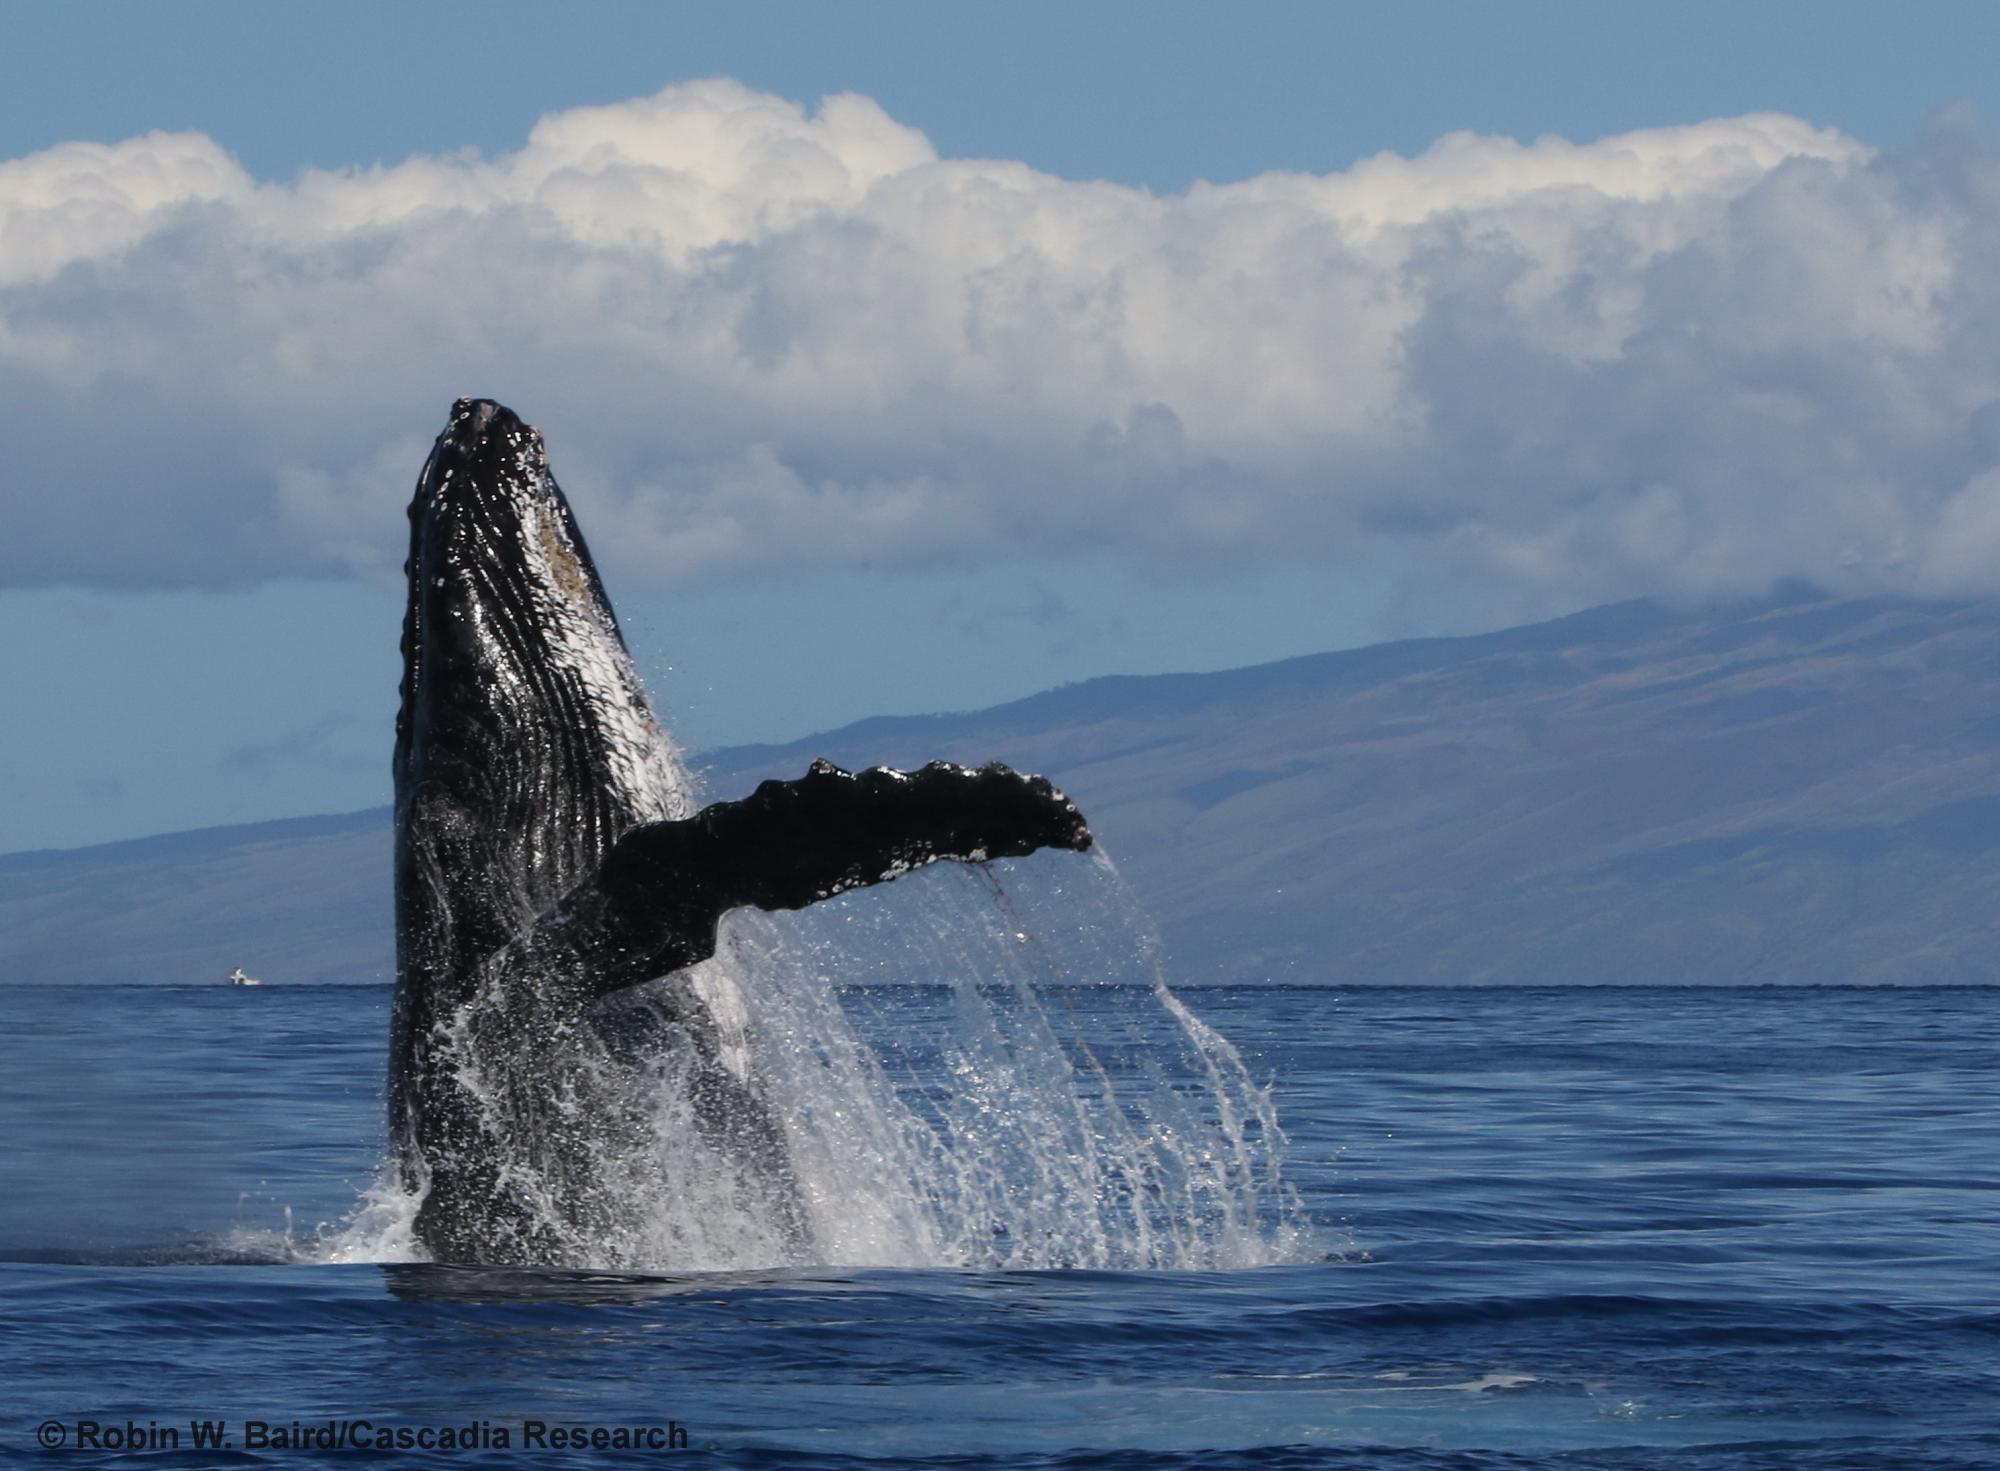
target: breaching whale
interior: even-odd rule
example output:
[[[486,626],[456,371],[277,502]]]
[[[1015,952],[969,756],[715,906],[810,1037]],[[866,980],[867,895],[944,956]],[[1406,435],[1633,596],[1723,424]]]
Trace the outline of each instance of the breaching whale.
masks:
[[[401,698],[395,745],[395,891],[398,964],[389,1071],[390,1134],[402,1187],[421,1198],[414,1231],[435,1260],[536,1266],[558,1251],[552,1221],[587,1235],[591,1214],[616,1209],[582,1155],[583,1134],[619,1123],[578,1117],[574,1038],[624,1023],[610,996],[666,976],[664,1008],[705,1069],[699,1124],[729,1148],[762,1152],[772,1209],[797,1230],[797,1204],[786,1200],[780,1128],[763,1104],[743,1044],[741,1003],[724,982],[687,970],[715,952],[719,920],[734,908],[795,909],[939,860],[978,861],[1092,844],[1078,808],[1048,781],[997,765],[849,772],[819,761],[799,780],[765,782],[749,797],[694,810],[688,780],[644,692],[595,567],[535,430],[492,400],[459,399],[421,472],[412,502]],[[506,1118],[541,1129],[528,1160],[494,1136],[494,1097],[507,1098]]]

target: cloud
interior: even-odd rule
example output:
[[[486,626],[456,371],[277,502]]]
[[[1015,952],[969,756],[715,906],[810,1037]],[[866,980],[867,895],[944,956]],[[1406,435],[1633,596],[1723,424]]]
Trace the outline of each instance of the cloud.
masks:
[[[1570,604],[1635,593],[1736,593],[1796,575],[1840,587],[1964,593],[2000,588],[2000,149],[1950,122],[1898,154],[1780,115],[1723,119],[1581,143],[1450,135],[1414,159],[1384,154],[1327,177],[1277,173],[1170,194],[1052,177],[1011,161],[939,159],[924,137],[852,94],[807,109],[723,79],[544,118],[518,153],[413,158],[395,165],[258,182],[199,134],[68,145],[0,165],[0,394],[10,406],[0,583],[211,586],[298,575],[395,575],[408,488],[452,395],[497,395],[541,422],[582,519],[619,583],[1052,553],[1142,555],[1168,563],[1393,554],[1397,565]]]

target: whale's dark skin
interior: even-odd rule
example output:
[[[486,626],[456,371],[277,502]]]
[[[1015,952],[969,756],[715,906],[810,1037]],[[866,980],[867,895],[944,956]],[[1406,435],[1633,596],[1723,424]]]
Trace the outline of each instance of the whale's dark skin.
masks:
[[[533,1265],[551,1249],[496,1155],[465,1067],[470,1056],[484,1089],[504,1088],[534,1113],[537,1093],[561,1084],[540,1071],[604,998],[713,956],[720,919],[733,908],[795,909],[939,860],[979,861],[1092,843],[1077,807],[1048,782],[998,765],[848,772],[819,761],[797,781],[767,781],[747,798],[691,811],[685,779],[641,689],[595,567],[534,430],[493,401],[460,399],[423,470],[412,504],[402,695],[395,748],[397,981],[389,1073],[391,1138],[404,1187],[421,1194],[417,1238],[435,1260]],[[716,1109],[752,1116],[742,1137],[777,1138],[749,1080],[717,1066]],[[714,1060],[722,1030],[694,987],[675,992],[678,1021]],[[561,1195],[560,1160],[544,1183]]]

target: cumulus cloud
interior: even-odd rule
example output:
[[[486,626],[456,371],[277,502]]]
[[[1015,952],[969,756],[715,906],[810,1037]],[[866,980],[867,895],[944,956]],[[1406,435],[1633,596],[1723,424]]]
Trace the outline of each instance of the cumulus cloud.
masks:
[[[399,508],[452,395],[501,396],[540,422],[600,555],[622,581],[1107,549],[1182,562],[1394,552],[1400,564],[1574,603],[1638,592],[1735,593],[1795,575],[1842,587],[1988,593],[2000,581],[2000,150],[1949,124],[1898,154],[1781,115],[1723,119],[1581,143],[1449,135],[1416,158],[1382,155],[1326,177],[1277,173],[1170,194],[1048,176],[1013,161],[940,159],[924,137],[852,94],[808,108],[719,79],[545,118],[517,153],[445,156],[261,183],[199,134],[67,145],[0,165],[0,393],[10,408],[0,583],[214,585],[301,574],[393,575],[403,552]]]

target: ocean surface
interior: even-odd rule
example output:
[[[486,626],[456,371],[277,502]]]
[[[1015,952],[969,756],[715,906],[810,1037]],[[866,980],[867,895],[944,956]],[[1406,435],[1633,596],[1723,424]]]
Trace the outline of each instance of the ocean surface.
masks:
[[[1190,989],[1181,994],[1271,1088],[1306,1237],[1271,1266],[1193,1271],[832,1268],[680,1275],[505,1271],[369,1260],[364,1204],[381,1162],[387,988],[9,988],[0,1052],[0,1457],[53,1466],[453,1465],[840,1467],[2000,1467],[2000,990]],[[1151,999],[1142,988],[1080,985],[1043,999],[1083,1031],[1116,1031]],[[195,1448],[194,1422],[216,1422],[233,1449]],[[896,1026],[899,1012],[861,1000],[863,1028]],[[474,1448],[418,1449],[448,1432]],[[401,1432],[409,1448],[358,1448]]]

